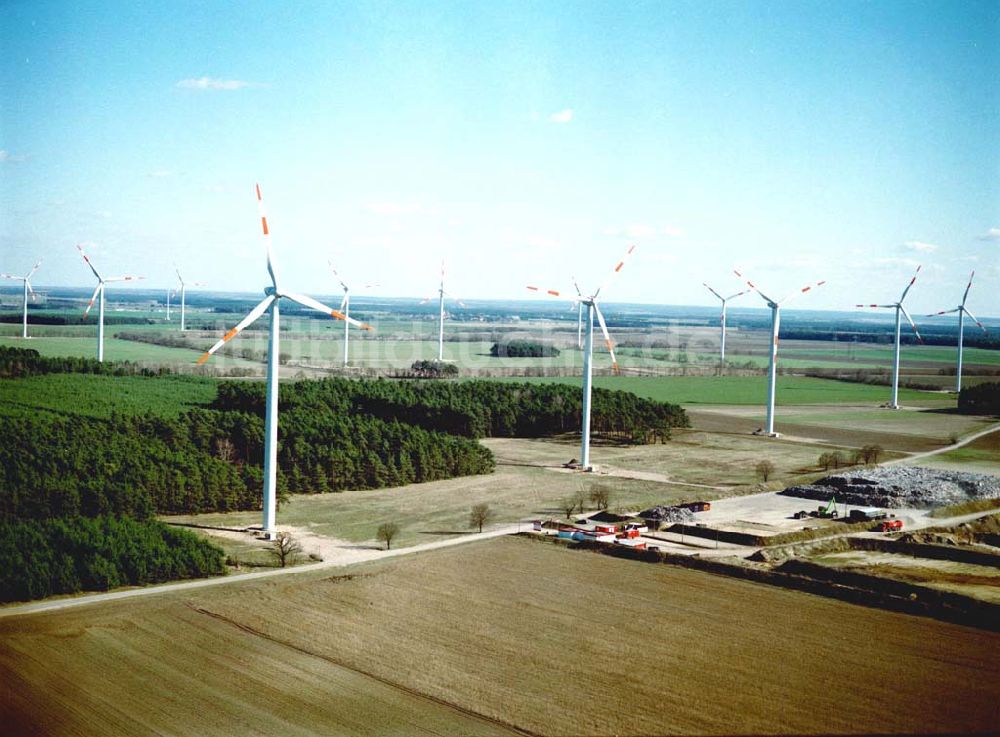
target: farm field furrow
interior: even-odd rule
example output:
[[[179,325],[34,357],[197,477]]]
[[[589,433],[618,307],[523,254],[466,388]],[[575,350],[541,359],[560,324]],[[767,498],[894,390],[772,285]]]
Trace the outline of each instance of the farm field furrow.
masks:
[[[5,724],[54,733],[100,729],[105,734],[141,734],[158,728],[181,734],[305,733],[304,724],[325,735],[405,733],[396,720],[406,719],[412,735],[429,719],[441,733],[492,734],[491,725],[433,703],[400,697],[415,692],[542,735],[672,734],[694,735],[981,731],[995,727],[1000,684],[1000,635],[666,565],[619,560],[524,538],[501,538],[406,558],[329,571],[166,594],[126,606],[101,605],[0,621],[0,662],[8,688],[4,708]],[[384,681],[357,680],[354,671],[369,673]],[[357,719],[374,720],[365,732]]]
[[[340,736],[509,735],[512,731],[332,662],[257,635],[201,613],[186,604],[180,596],[165,600],[86,608],[86,612],[0,623],[0,668],[5,686],[0,702],[0,718],[9,737],[82,734],[116,736],[153,734]]]

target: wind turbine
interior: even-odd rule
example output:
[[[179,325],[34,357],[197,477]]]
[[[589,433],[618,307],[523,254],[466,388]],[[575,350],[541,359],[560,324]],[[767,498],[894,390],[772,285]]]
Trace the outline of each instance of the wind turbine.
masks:
[[[144,276],[120,276],[103,278],[85,253],[82,244],[76,244],[82,257],[98,280],[98,284],[84,312],[85,319],[99,296],[99,308],[97,350],[97,360],[103,363],[104,334],[105,288],[107,283],[122,281],[130,281],[144,279]]]
[[[919,342],[923,341],[912,319],[905,309],[902,304],[907,294],[915,282],[921,266],[918,265],[914,275],[904,290],[899,300],[894,303],[881,305],[877,304],[871,304],[867,305],[859,304],[855,307],[885,308],[895,310],[895,338],[891,402],[889,406],[892,409],[898,409],[898,388],[901,339],[900,331],[901,323],[900,314],[905,315]]]
[[[988,332],[985,327],[965,306],[969,291],[971,288],[975,272],[974,270],[970,275],[969,281],[963,296],[962,302],[956,308],[935,313],[927,316],[930,317],[958,312],[958,339],[957,358],[956,381],[956,392],[961,392],[963,352],[964,318],[966,314],[982,329],[984,333]]]
[[[589,296],[584,296],[573,279],[577,295],[576,301],[587,308],[585,321],[586,327],[584,348],[581,444],[581,454],[580,467],[584,470],[590,470],[590,442],[593,338],[595,313],[599,323],[605,343],[610,355],[614,372],[619,374],[619,368],[614,354],[612,341],[607,328],[605,320],[598,306],[598,299],[607,282]],[[635,249],[633,244],[614,268],[611,277],[617,274]],[[543,290],[536,286],[527,286],[528,290],[535,292],[543,291],[550,296],[561,297],[560,291],[548,289]]]
[[[177,275],[179,282],[179,289],[174,289],[175,295],[179,290],[181,298],[181,315],[180,330],[185,332],[185,311],[186,289],[186,284],[178,269],[175,266],[175,272]],[[205,286],[205,284],[198,282],[193,282],[191,286]],[[168,300],[168,320],[169,318],[169,298]]]
[[[204,364],[210,356],[266,312],[270,311],[269,339],[266,388],[265,445],[262,529],[266,538],[271,539],[275,533],[278,411],[278,367],[280,332],[279,319],[279,306],[281,298],[287,298],[302,305],[369,330],[371,327],[350,318],[307,296],[285,291],[280,287],[271,247],[268,224],[259,185],[255,185],[263,236],[265,244],[267,269],[271,279],[271,286],[264,288],[265,298],[255,307],[235,326],[198,359],[197,365]]]
[[[727,297],[722,297],[722,295],[706,283],[702,282],[704,286],[721,301],[721,327],[720,350],[720,370],[724,368],[725,362],[726,324],[727,302],[749,292],[751,290],[743,290]]]
[[[349,288],[337,272],[331,261],[327,261],[334,276],[342,287],[344,294],[339,310],[345,317],[349,317],[350,292]],[[345,319],[344,324],[344,366],[347,366],[349,361],[349,330],[351,322]],[[377,283],[364,284],[366,289],[379,286]]]
[[[446,295],[461,306],[466,307],[462,301],[445,291],[444,286],[444,280],[445,272],[444,263],[442,260],[441,269],[441,278],[438,292],[439,302],[439,346],[437,362],[443,362],[443,340],[445,315],[444,302]],[[433,297],[427,297],[419,304],[425,304]]]
[[[29,291],[34,299],[35,293],[30,284],[30,278],[37,270],[42,262],[41,258],[25,276],[17,276],[4,273],[0,274],[0,278],[23,281],[23,308],[22,331],[22,338],[28,339],[27,328],[28,297]]]
[[[779,337],[780,313],[780,307],[797,296],[825,284],[825,281],[820,281],[815,284],[806,286],[778,301],[774,300],[765,294],[755,285],[737,270],[733,270],[735,274],[744,281],[765,300],[772,313],[771,338],[771,351],[769,369],[768,394],[766,421],[766,434],[770,437],[777,437],[774,428],[774,414],[776,383],[777,357]]]

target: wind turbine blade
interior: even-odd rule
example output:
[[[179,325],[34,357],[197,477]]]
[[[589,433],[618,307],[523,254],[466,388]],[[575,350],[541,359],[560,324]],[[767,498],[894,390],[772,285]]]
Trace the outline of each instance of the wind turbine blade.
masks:
[[[184,281],[182,276],[177,268],[175,266],[175,272],[181,285],[184,285]]]
[[[420,301],[419,304],[422,305],[427,303],[433,298],[431,297],[426,297]]]
[[[208,285],[205,283],[198,282],[194,282],[193,281],[192,286],[197,287],[204,287]]]
[[[267,268],[272,280],[272,284],[276,290],[278,285],[268,225],[266,212],[264,207],[261,190],[259,184],[255,184],[255,189],[262,229],[262,233],[266,248]]]
[[[39,259],[37,263],[33,267],[24,278],[27,280],[37,271],[43,260],[44,259]]]
[[[964,308],[965,303],[969,292],[971,288],[973,279],[976,271],[972,271],[968,284],[963,295],[963,300],[962,298],[961,306]]]
[[[97,279],[101,281],[101,277],[97,270],[88,257],[85,253],[81,244],[77,244],[76,248],[77,247],[80,252],[82,257],[94,274]]]
[[[540,287],[534,286],[529,286],[525,287],[530,291],[538,293],[544,293],[550,296],[560,297],[563,295],[558,290],[546,289]]]
[[[734,273],[749,286],[750,286],[752,290],[756,292],[766,301],[770,304],[776,303],[769,297],[765,294],[755,285],[740,272],[734,269]]]
[[[339,311],[331,308],[308,296],[292,293],[285,293],[284,296],[302,305],[330,315],[337,319],[343,320],[354,326],[367,330],[374,330],[371,326],[367,324],[346,316]]]
[[[727,297],[725,299],[727,302],[745,294],[749,293],[750,290],[743,290]]]
[[[619,374],[620,370],[614,353],[612,341],[603,316],[596,302],[593,306],[596,313],[603,336],[612,361],[612,366],[614,374]]]
[[[985,326],[966,308],[962,307],[961,309],[969,316],[984,333],[988,333],[989,332]]]
[[[15,280],[19,280],[23,279],[23,277],[11,275],[11,274],[4,273],[0,273],[0,278],[3,278]]]
[[[584,297],[575,277],[570,277],[572,282],[575,290],[578,297]]]
[[[35,292],[32,287],[30,282],[28,278],[24,278],[24,282],[30,294],[31,293],[33,297],[35,293]]]
[[[146,278],[143,276],[126,275],[128,276],[119,276],[109,277],[103,280],[106,282],[110,282],[129,281],[142,280]]]
[[[268,295],[249,313],[235,327],[230,330],[216,343],[197,360],[198,365],[204,364],[212,354],[233,338],[248,326],[257,320],[270,306],[276,298],[274,295]]]
[[[878,304],[856,304],[856,308],[883,308],[887,309],[891,308],[893,309],[897,306],[893,304],[886,305]]]
[[[725,302],[725,298],[710,286],[706,283],[703,282],[703,286],[704,286],[714,295],[721,300]]]
[[[621,271],[628,259],[636,248],[634,244],[630,245],[623,256],[613,269],[612,273],[609,277],[594,294],[593,296],[595,299],[615,275],[616,276]]]
[[[339,310],[342,311],[344,310],[348,300],[348,294],[345,292],[339,307]]]
[[[825,284],[825,279],[814,284],[808,285],[782,299],[778,304],[783,304],[815,288],[817,288]]]
[[[366,283],[364,286],[365,289],[380,287],[380,283]]]
[[[958,312],[962,310],[962,307],[958,307],[950,310],[942,311],[926,315],[926,317],[931,317]]]
[[[909,323],[919,342],[923,344],[923,340],[914,322],[909,314],[901,304],[897,305],[901,311],[906,318]]]
[[[345,292],[349,291],[348,287],[341,278],[334,266],[332,261],[328,260],[328,264],[331,271]]]
[[[913,277],[907,286],[904,290],[899,301],[901,304],[904,300],[908,292],[912,287],[916,280],[920,270],[922,266],[918,265]]]
[[[84,312],[84,318],[86,318],[94,304],[99,292],[103,286],[103,282],[99,282]]]

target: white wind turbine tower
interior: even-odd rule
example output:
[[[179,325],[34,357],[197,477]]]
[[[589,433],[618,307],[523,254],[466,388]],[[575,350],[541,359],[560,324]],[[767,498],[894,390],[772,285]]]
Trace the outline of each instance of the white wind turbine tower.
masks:
[[[446,296],[452,299],[461,307],[466,307],[462,301],[445,291],[444,286],[445,268],[442,260],[441,269],[441,275],[438,293],[439,303],[439,319],[438,362],[443,362],[443,341],[445,315],[444,302]],[[431,297],[423,299],[420,304],[424,304],[430,301]]]
[[[179,282],[179,288],[174,290],[175,294],[179,291],[181,298],[181,310],[180,329],[183,333],[186,329],[185,325],[186,305],[186,284],[178,268],[175,267],[175,272],[177,275]],[[196,282],[192,282],[191,286],[201,287],[206,285],[204,283]],[[169,319],[169,299],[168,301],[168,321]]]
[[[349,288],[339,275],[332,262],[327,261],[334,276],[342,287],[344,295],[339,309],[347,319],[349,317],[350,301],[350,292]],[[345,319],[344,324],[344,366],[347,366],[349,362],[349,330],[351,322]],[[377,283],[364,284],[366,289],[379,286]]]
[[[103,278],[85,253],[81,244],[76,245],[82,257],[98,280],[98,285],[93,294],[84,313],[84,318],[88,315],[95,301],[99,297],[98,335],[97,340],[97,360],[103,363],[104,334],[105,288],[107,283],[122,281],[130,281],[144,279],[144,276],[120,276]]]
[[[806,286],[792,293],[781,300],[776,301],[764,294],[761,290],[738,271],[734,270],[735,274],[742,279],[765,300],[772,313],[771,338],[771,351],[769,367],[768,393],[765,434],[771,437],[777,437],[774,428],[774,414],[776,383],[777,357],[779,336],[780,316],[780,307],[798,295],[805,293],[816,287],[823,285],[826,281],[820,281],[815,284]]]
[[[610,355],[614,372],[618,373],[619,369],[613,350],[613,344],[607,328],[605,320],[598,306],[598,298],[606,283],[589,296],[583,295],[574,280],[577,297],[576,301],[587,308],[585,321],[586,327],[583,360],[581,451],[580,468],[584,470],[590,470],[590,442],[593,338],[595,313],[599,323],[605,343]],[[636,248],[633,244],[614,268],[611,276],[616,275],[623,267],[627,259]],[[559,297],[563,296],[558,290],[543,290],[536,286],[528,286],[527,289],[534,292],[544,291],[548,295]]]
[[[961,391],[963,353],[964,319],[966,315],[975,322],[978,327],[982,329],[984,333],[988,332],[984,325],[964,306],[971,288],[975,272],[974,270],[970,275],[969,281],[963,296],[962,302],[956,308],[935,313],[927,316],[930,317],[953,313],[958,313],[958,338],[957,357],[956,380],[956,393]]]
[[[855,306],[861,308],[865,307],[891,309],[895,309],[895,337],[891,402],[889,406],[892,409],[898,409],[898,389],[900,358],[901,337],[900,333],[901,321],[901,314],[905,316],[916,336],[919,342],[923,342],[914,322],[902,304],[907,294],[915,282],[921,267],[919,264],[916,271],[897,302],[883,305],[875,304],[864,305],[860,304]]]
[[[23,307],[22,330],[22,338],[28,339],[27,328],[28,297],[29,291],[34,299],[35,293],[30,284],[30,278],[37,270],[42,262],[41,258],[25,276],[17,276],[4,273],[0,274],[0,278],[23,281]]]
[[[726,325],[727,307],[727,302],[747,293],[751,290],[744,290],[731,295],[727,297],[722,297],[722,295],[706,283],[702,282],[704,286],[721,301],[721,327],[720,350],[720,370],[724,368],[725,364]]]
[[[266,387],[265,444],[263,503],[263,531],[266,538],[272,538],[275,532],[278,410],[278,367],[280,331],[279,318],[279,306],[281,298],[286,298],[305,306],[368,329],[372,328],[346,316],[307,296],[285,291],[280,287],[271,247],[268,224],[259,185],[255,185],[263,236],[266,248],[266,262],[272,285],[264,289],[265,297],[251,312],[198,359],[198,365],[204,364],[211,355],[266,312],[270,310],[269,340]]]

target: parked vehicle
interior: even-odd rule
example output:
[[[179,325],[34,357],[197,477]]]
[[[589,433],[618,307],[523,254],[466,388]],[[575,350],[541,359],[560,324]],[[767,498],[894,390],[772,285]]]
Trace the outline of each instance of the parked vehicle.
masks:
[[[899,519],[893,519],[891,520],[886,520],[882,521],[879,528],[880,532],[894,532],[903,529],[903,522]]]

